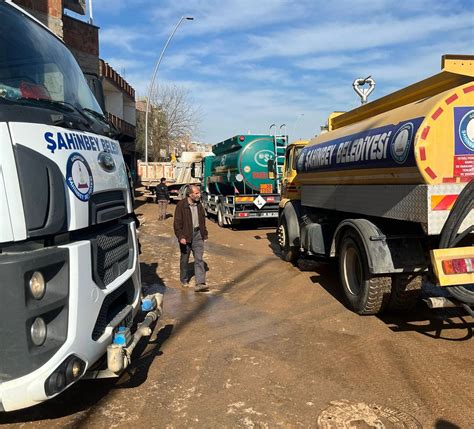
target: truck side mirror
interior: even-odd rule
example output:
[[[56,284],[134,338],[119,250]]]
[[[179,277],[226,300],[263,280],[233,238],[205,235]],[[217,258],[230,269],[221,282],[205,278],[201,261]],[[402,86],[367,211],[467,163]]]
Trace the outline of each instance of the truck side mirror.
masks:
[[[268,175],[269,179],[275,179],[275,163],[274,159],[270,159],[267,161]]]

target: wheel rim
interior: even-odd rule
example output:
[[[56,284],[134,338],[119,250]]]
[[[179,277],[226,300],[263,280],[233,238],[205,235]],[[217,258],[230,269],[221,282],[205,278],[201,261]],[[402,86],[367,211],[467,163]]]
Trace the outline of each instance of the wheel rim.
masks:
[[[359,254],[356,248],[350,245],[346,250],[343,261],[344,277],[345,283],[349,292],[353,295],[359,295],[361,291],[361,285],[363,274],[362,264],[360,258]]]
[[[285,248],[286,238],[286,233],[285,229],[283,225],[280,225],[278,228],[278,242],[281,249],[283,249]]]

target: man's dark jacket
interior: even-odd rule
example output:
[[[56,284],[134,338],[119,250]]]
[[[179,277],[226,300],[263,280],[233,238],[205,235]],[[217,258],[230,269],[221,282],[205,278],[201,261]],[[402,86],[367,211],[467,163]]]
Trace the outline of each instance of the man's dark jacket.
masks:
[[[192,241],[193,233],[193,227],[191,210],[189,205],[188,198],[185,198],[177,203],[174,216],[174,231],[178,240],[185,238],[188,243]],[[197,206],[198,210],[198,217],[201,236],[206,241],[208,234],[205,223],[205,211],[200,201]]]
[[[169,199],[169,192],[168,188],[164,183],[160,183],[157,187],[156,185],[156,197],[157,201],[161,201],[165,200],[168,201]]]

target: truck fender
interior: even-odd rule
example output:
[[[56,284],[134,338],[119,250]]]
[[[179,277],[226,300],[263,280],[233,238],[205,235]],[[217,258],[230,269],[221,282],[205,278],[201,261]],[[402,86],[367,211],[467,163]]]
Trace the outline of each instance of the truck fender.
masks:
[[[337,256],[337,251],[340,240],[345,232],[349,229],[354,230],[360,237],[364,245],[367,256],[370,273],[375,274],[382,274],[398,272],[395,268],[390,249],[387,243],[385,236],[378,227],[366,219],[346,219],[340,223],[336,229],[332,242],[330,256]]]
[[[300,229],[301,209],[301,205],[299,201],[289,201],[280,212],[279,221],[279,225],[281,224],[283,217],[286,221],[288,233],[288,241],[290,245],[295,247],[300,248]]]

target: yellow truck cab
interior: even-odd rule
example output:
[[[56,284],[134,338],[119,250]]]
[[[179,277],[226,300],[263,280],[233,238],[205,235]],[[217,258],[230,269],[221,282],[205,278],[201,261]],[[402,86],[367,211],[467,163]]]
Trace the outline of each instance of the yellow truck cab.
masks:
[[[284,208],[285,204],[290,200],[299,199],[300,191],[300,185],[298,182],[297,177],[296,164],[298,156],[303,148],[308,144],[309,140],[297,140],[288,145],[286,150],[281,181],[281,193],[280,208]]]

